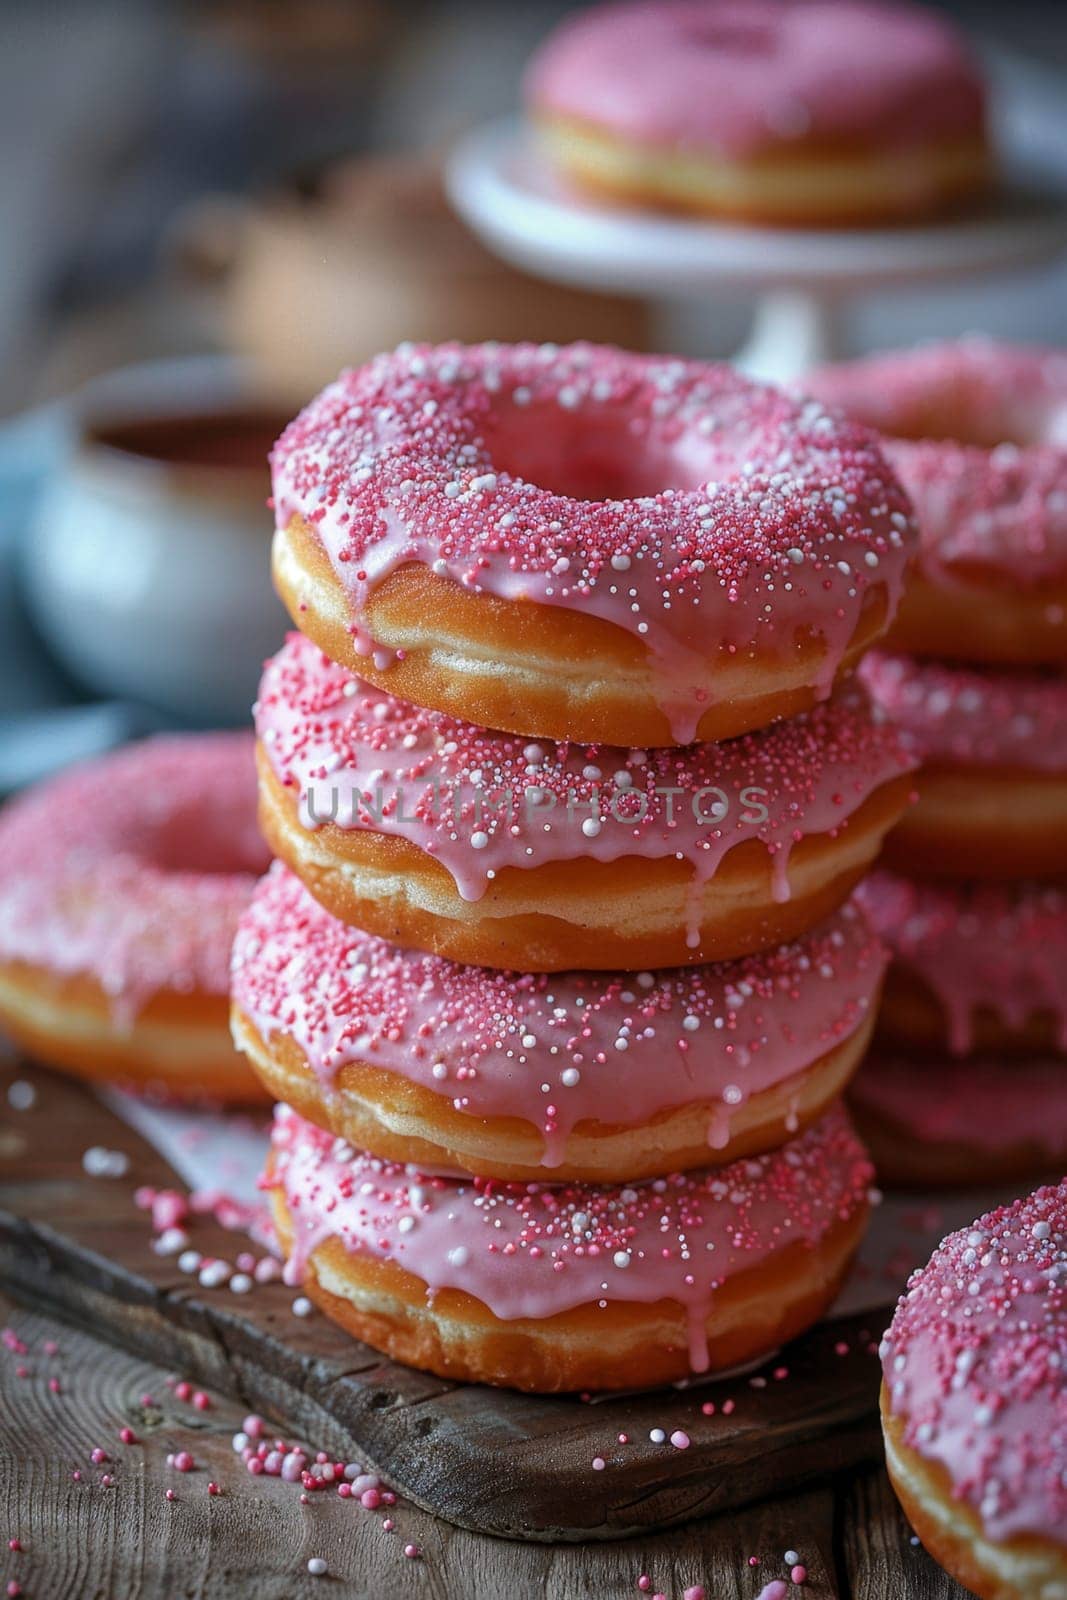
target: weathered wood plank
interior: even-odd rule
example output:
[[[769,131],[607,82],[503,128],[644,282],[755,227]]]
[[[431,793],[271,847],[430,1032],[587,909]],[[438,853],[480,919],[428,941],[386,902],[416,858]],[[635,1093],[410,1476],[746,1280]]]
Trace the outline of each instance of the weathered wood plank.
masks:
[[[856,1475],[843,1493],[840,1509],[842,1562],[854,1600],[949,1600],[971,1600],[970,1594],[944,1573],[919,1544],[912,1542],[911,1530],[899,1506],[883,1467]]]
[[[12,1291],[161,1364],[179,1368],[308,1433],[319,1433],[331,1421],[342,1427],[349,1450],[372,1462],[407,1498],[463,1527],[526,1539],[601,1539],[676,1524],[824,1479],[845,1466],[878,1458],[879,1438],[874,1407],[878,1367],[859,1332],[867,1318],[816,1329],[785,1352],[788,1378],[756,1387],[743,1377],[700,1389],[611,1399],[590,1407],[573,1398],[535,1397],[448,1383],[382,1360],[319,1316],[303,1321],[291,1315],[292,1292],[271,1284],[244,1298],[201,1288],[151,1251],[145,1219],[133,1209],[132,1194],[138,1184],[170,1185],[178,1181],[157,1153],[79,1085],[37,1072],[38,1099],[34,1109],[10,1118],[0,1146],[0,1276]],[[88,1178],[82,1170],[82,1152],[93,1143],[128,1152],[131,1169],[121,1180]],[[205,1218],[196,1224],[196,1247],[207,1254],[234,1255],[235,1237]],[[692,1445],[682,1453],[649,1440],[653,1427],[686,1430]],[[721,1403],[715,1417],[702,1416],[701,1401],[712,1396]],[[608,1462],[605,1471],[590,1470],[597,1454]],[[721,1402],[728,1395],[736,1404],[723,1416]]]
[[[753,1600],[768,1578],[787,1575],[782,1556],[795,1545],[809,1571],[804,1600],[837,1600],[845,1595],[833,1573],[833,1492],[826,1488],[661,1533],[583,1545],[510,1542],[459,1529],[405,1503],[391,1510],[395,1531],[383,1531],[384,1511],[370,1512],[323,1491],[303,1506],[297,1487],[248,1475],[229,1445],[243,1408],[221,1397],[204,1414],[176,1401],[164,1368],[0,1297],[0,1323],[9,1322],[29,1348],[30,1379],[15,1379],[15,1357],[0,1354],[0,1580],[16,1577],[31,1600],[290,1600],[572,1600],[637,1596],[637,1578],[647,1572],[655,1591],[679,1600],[687,1586],[701,1583],[710,1600]],[[168,1452],[191,1451],[197,1470],[181,1475],[165,1465]],[[340,1451],[343,1431],[334,1428],[300,1442]],[[328,1562],[329,1582],[309,1576],[305,1564],[314,1555]],[[139,1443],[123,1447],[117,1438],[122,1425],[134,1427]],[[102,1444],[111,1460],[93,1467],[89,1453]],[[18,1535],[26,1550],[8,1555],[5,1539]],[[46,1380],[59,1373],[64,1392],[53,1396]],[[60,1345],[54,1360],[41,1353],[48,1338]],[[419,1559],[404,1558],[406,1543],[419,1546]],[[218,1482],[222,1493],[209,1497],[207,1480]],[[100,1486],[105,1470],[114,1480],[110,1489]]]

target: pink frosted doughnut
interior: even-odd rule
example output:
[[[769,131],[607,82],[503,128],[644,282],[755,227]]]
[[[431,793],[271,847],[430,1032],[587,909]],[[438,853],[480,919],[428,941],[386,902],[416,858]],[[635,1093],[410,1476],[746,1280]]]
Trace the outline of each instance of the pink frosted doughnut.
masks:
[[[181,1098],[261,1100],[264,1092],[228,1039],[227,1025],[229,960],[234,932],[268,856],[256,827],[252,739],[243,733],[153,738],[69,770],[11,802],[0,815],[0,1022],[25,1048],[45,1061],[85,1077],[114,1079]]]
[[[770,223],[847,224],[922,215],[985,187],[991,162],[984,132],[984,86],[980,69],[961,35],[946,18],[914,6],[851,0],[646,0],[636,4],[602,5],[563,22],[535,56],[526,77],[526,104],[563,171],[585,187],[639,201]]]
[[[260,753],[262,826],[272,846],[336,917],[401,942],[471,963],[532,970],[672,964],[737,956],[799,934],[839,904],[871,860],[911,791],[910,763],[893,728],[872,718],[866,697],[853,687],[787,723],[717,745],[644,750],[534,742],[410,706],[338,667],[302,636],[294,634],[265,670],[255,711]]]
[[[1067,1050],[1067,892],[1057,887],[1025,883],[1013,886],[916,883],[876,871],[858,888],[857,897],[878,933],[887,941],[892,959],[879,1020],[879,1031],[888,1038],[963,1055],[973,1049],[1014,1053]]]
[[[804,388],[884,434],[884,449],[913,501],[920,530],[919,560],[889,640],[893,646],[911,653],[973,662],[1062,666],[1067,663],[1067,355],[1060,351],[1011,347],[981,337],[876,357],[810,374]]]
[[[889,1472],[905,1512],[925,1546],[950,1573],[982,1600],[1053,1600],[1067,1591],[1067,1224],[1067,1183],[1045,1188],[985,1215],[943,1241],[928,1264],[913,1274],[881,1346],[883,1368],[882,1411]]]
[[[408,701],[528,736],[653,745],[723,738],[795,713],[827,695],[836,676],[883,630],[894,611],[913,538],[907,503],[867,432],[743,377],[734,369],[581,345],[406,346],[340,377],[286,431],[273,452],[276,581],[297,625],[338,662]]]
[[[807,1132],[775,1152],[709,1172],[694,1172],[623,1187],[555,1186],[435,1177],[366,1155],[280,1106],[276,1116],[267,1186],[288,1261],[285,1274],[357,1337],[405,1362],[451,1377],[542,1391],[643,1387],[752,1360],[812,1324],[831,1301],[866,1224],[872,1168],[840,1105]]]
[[[233,953],[234,1036],[273,1095],[360,1148],[390,1159],[508,1179],[550,1177],[600,1182],[653,1176],[772,1149],[822,1114],[855,1067],[869,1038],[886,959],[883,947],[851,903],[795,944],[729,964],[633,974],[517,974],[454,964],[435,956],[409,952],[338,922],[320,907],[292,874],[276,862],[242,919]]]
[[[870,1150],[882,1185],[909,1188],[973,1187],[977,1184],[1017,1184],[1061,1171],[1067,1162],[1067,1059],[1049,1056],[969,1055],[965,1058],[931,1057],[877,1043],[849,1084],[849,1105],[859,1130]]]
[[[886,861],[905,872],[1012,880],[1028,876],[1053,878],[1067,875],[1067,677],[1047,671],[976,669],[872,651],[858,670],[876,705],[892,720],[924,768],[917,783],[919,803],[907,810],[889,840]]]

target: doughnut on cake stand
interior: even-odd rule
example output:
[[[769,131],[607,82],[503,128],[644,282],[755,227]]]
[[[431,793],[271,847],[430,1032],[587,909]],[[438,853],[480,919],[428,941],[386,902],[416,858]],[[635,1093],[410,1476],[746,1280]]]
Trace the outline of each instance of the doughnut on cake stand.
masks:
[[[557,177],[518,118],[507,118],[473,130],[454,147],[446,167],[446,186],[456,210],[486,245],[505,260],[529,273],[586,289],[643,295],[697,297],[714,290],[759,295],[751,336],[734,360],[752,376],[787,383],[815,364],[843,356],[842,312],[850,302],[878,290],[944,282],[1035,267],[1067,251],[1067,193],[1041,172],[1008,173],[999,192],[982,211],[931,225],[857,230],[811,230],[752,227],[642,211],[579,197]]]

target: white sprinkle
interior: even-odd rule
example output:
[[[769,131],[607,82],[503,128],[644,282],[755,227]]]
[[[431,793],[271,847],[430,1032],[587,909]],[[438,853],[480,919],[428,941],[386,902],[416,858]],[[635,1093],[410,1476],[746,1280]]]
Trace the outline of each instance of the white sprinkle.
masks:
[[[230,1277],[229,1286],[231,1292],[241,1295],[250,1292],[255,1284],[253,1278],[247,1273],[239,1272]]]
[[[621,1250],[614,1253],[613,1260],[615,1267],[621,1270],[628,1268],[631,1263],[631,1257],[629,1251]]]
[[[7,1098],[12,1109],[16,1111],[26,1111],[32,1108],[36,1100],[36,1091],[34,1087],[29,1081],[20,1079],[13,1082],[9,1087]]]
[[[83,1169],[88,1175],[96,1177],[123,1177],[129,1169],[129,1158],[123,1152],[112,1150],[99,1146],[92,1146],[85,1151],[83,1157]]]
[[[311,1575],[318,1576],[326,1575],[328,1569],[326,1561],[322,1558],[318,1557],[312,1557],[307,1562],[307,1570]]]
[[[162,1231],[154,1241],[152,1247],[155,1253],[164,1256],[172,1255],[184,1250],[189,1242],[189,1236],[186,1231],[178,1227],[171,1227]]]
[[[314,1309],[313,1303],[306,1296],[299,1296],[293,1301],[292,1306],[293,1314],[300,1318],[305,1318],[311,1315]]]
[[[469,1251],[466,1246],[458,1245],[447,1252],[447,1261],[453,1266],[461,1268],[466,1265],[469,1259]]]

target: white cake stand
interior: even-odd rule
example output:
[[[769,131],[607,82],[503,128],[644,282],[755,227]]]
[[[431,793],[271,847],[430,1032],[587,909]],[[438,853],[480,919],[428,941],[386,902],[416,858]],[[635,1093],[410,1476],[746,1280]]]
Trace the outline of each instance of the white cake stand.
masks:
[[[506,260],[535,275],[589,289],[649,295],[701,296],[711,290],[760,292],[752,334],[735,360],[752,375],[779,381],[790,381],[813,365],[845,354],[841,339],[841,310],[848,301],[885,286],[901,287],[1032,267],[1067,251],[1067,195],[1046,177],[1009,178],[996,201],[979,214],[931,226],[885,229],[812,231],[745,227],[644,212],[580,199],[559,181],[518,119],[510,118],[473,130],[454,148],[446,168],[446,184],[456,210],[491,249]]]

